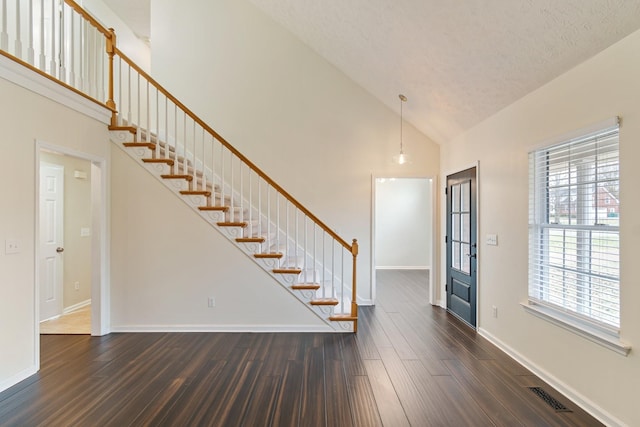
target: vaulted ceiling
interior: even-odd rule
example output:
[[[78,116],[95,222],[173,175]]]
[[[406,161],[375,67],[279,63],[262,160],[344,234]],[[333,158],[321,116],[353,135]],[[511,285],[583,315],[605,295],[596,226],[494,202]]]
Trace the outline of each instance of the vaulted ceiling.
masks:
[[[631,33],[640,28],[640,0],[465,0],[453,1],[429,0],[249,0],[385,104],[399,113],[398,94],[403,93],[409,100],[404,106],[404,117],[436,142],[444,143]],[[104,0],[126,23],[133,3],[140,21],[140,10],[149,10],[149,0]]]

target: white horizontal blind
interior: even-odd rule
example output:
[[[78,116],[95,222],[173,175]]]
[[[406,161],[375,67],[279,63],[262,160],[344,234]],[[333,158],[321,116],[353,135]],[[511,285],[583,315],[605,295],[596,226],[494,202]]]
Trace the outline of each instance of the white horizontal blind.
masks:
[[[556,308],[577,317],[611,329],[619,327],[620,310],[619,277],[619,131],[617,125],[591,134],[531,152],[529,158],[529,294],[531,300]]]

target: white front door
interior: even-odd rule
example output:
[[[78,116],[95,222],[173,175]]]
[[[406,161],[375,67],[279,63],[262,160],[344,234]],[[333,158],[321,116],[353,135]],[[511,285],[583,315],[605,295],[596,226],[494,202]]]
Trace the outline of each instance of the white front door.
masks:
[[[40,228],[39,232],[40,256],[39,262],[40,302],[40,321],[49,319],[61,315],[63,310],[63,295],[62,291],[63,271],[63,252],[64,248],[63,233],[64,170],[62,166],[45,163],[41,163],[40,170]]]

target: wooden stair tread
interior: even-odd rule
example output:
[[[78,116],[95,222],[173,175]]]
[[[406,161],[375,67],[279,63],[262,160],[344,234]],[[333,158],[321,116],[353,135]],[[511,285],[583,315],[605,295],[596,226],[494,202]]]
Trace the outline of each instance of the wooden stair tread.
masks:
[[[145,163],[164,163],[170,166],[174,166],[174,160],[170,159],[160,158],[144,158],[141,160]]]
[[[298,269],[286,268],[282,268],[284,269],[272,269],[273,273],[280,274],[292,274],[297,275],[301,274],[302,270]]]
[[[200,206],[197,208],[201,211],[221,211],[226,212],[230,209],[229,208],[228,206]],[[222,224],[217,224],[220,225]]]
[[[123,143],[123,145],[128,148],[141,147],[145,148],[149,148],[151,150],[155,150],[156,145],[154,143],[148,142],[127,142]]]
[[[266,241],[266,239],[262,237],[244,237],[240,238],[235,238],[236,242],[243,243],[262,243]]]
[[[131,133],[136,134],[138,129],[132,126],[115,126],[109,125],[108,128],[111,131],[127,131]]]
[[[278,258],[278,259],[283,257],[283,254],[281,253],[257,253],[253,255],[256,258]]]
[[[320,298],[312,300],[310,302],[311,305],[334,305],[332,306],[338,305],[339,302],[338,299],[332,298]]]
[[[320,289],[320,285],[319,284],[309,283],[299,283],[291,286],[292,289],[297,290],[316,290]]]
[[[212,193],[210,192],[212,191],[204,190],[182,190],[181,189],[180,194],[185,195],[192,195],[210,197]]]
[[[350,314],[335,314],[331,316],[330,315],[329,320],[334,321],[357,321],[358,317],[357,316],[353,316]]]
[[[168,174],[164,174],[160,176],[164,179],[183,179],[188,181],[192,181],[193,179],[194,178],[190,175],[186,175]]]
[[[223,227],[245,227],[249,224],[245,222],[218,222],[217,225]]]

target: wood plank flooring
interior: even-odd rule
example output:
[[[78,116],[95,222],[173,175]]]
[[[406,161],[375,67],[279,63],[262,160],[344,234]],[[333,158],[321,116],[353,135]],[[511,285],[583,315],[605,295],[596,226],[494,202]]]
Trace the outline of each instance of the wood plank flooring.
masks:
[[[41,335],[41,372],[0,394],[0,426],[346,426],[596,426],[601,424],[470,329],[441,309],[427,304],[427,273],[419,271],[379,271],[378,276],[378,306],[360,308],[359,334],[243,333],[164,333],[112,334],[102,337],[74,335]],[[530,390],[527,386],[541,386],[573,412],[556,412]]]

